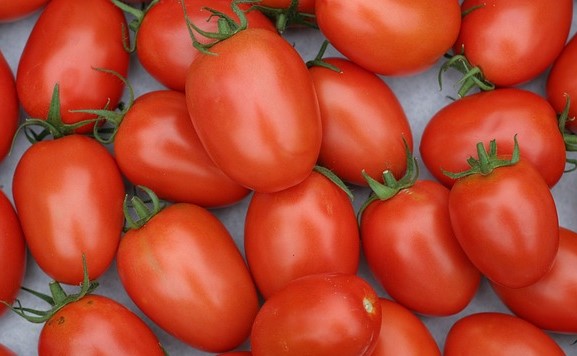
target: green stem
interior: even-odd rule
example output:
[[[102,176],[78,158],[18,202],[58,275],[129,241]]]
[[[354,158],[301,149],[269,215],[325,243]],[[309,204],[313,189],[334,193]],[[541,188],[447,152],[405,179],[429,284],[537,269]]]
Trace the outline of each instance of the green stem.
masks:
[[[141,199],[136,193],[129,199],[128,194],[125,198],[123,206],[123,209],[127,226],[124,231],[127,231],[133,229],[138,229],[145,225],[149,220],[161,211],[164,207],[157,195],[149,188],[142,186],[135,187],[147,195],[145,200]],[[133,217],[134,214],[136,218]]]
[[[326,68],[334,71],[338,73],[342,72],[339,68],[323,60],[323,57],[330,43],[328,40],[324,40],[319,50],[319,51],[314,59],[307,62],[306,63],[307,67],[310,68],[314,66],[317,66]]]

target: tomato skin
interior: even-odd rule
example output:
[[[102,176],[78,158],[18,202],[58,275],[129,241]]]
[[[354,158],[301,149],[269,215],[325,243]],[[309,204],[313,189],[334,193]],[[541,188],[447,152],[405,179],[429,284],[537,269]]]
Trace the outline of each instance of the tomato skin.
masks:
[[[18,126],[19,114],[19,102],[17,94],[15,80],[9,65],[6,60],[1,51],[0,52],[0,162],[6,157],[10,150],[13,138]]]
[[[377,294],[367,282],[358,276],[346,274],[321,273],[302,277],[290,282],[282,289],[270,297],[260,309],[254,322],[251,334],[252,354],[256,356],[265,355],[315,355],[320,356],[327,355],[357,356],[370,355],[378,338],[381,322],[381,309]]]
[[[192,46],[192,40],[188,31],[183,14],[182,3],[178,0],[161,0],[146,13],[137,34],[136,41],[136,52],[139,60],[143,66],[154,78],[167,87],[175,90],[184,91],[186,74],[191,63],[201,53]],[[205,7],[222,12],[236,19],[231,7],[231,0],[185,0],[187,14],[193,24],[206,31],[213,32],[217,30],[217,17],[207,21],[211,13]],[[249,27],[263,28],[272,31],[277,31],[271,21],[258,11],[251,11],[246,14]],[[195,33],[198,40],[204,43],[209,43],[208,39]]]
[[[17,354],[15,353],[7,347],[5,345],[1,344],[0,345],[0,356],[17,356]]]
[[[0,300],[11,304],[16,298],[20,290],[20,287],[23,280],[26,267],[26,246],[19,219],[11,203],[6,196],[3,191],[0,190],[0,228],[0,268],[3,272],[0,275]],[[4,304],[0,304],[0,316],[8,309]]]
[[[268,298],[292,280],[306,275],[324,272],[335,272],[356,274],[360,256],[360,242],[355,211],[349,198],[343,190],[322,174],[313,171],[310,176],[298,185],[276,193],[254,193],[249,204],[245,221],[244,243],[246,259],[256,284],[264,298]]]
[[[551,270],[541,279],[535,283],[523,288],[508,288],[492,283],[491,285],[499,297],[510,310],[518,316],[542,329],[562,333],[577,333],[577,314],[574,309],[577,299],[577,279],[574,272],[577,267],[577,233],[565,228],[560,228],[559,249],[555,262]]]
[[[461,7],[464,11],[480,6],[463,17],[459,36],[453,47],[455,53],[463,52],[471,65],[480,67],[485,78],[497,86],[512,86],[526,82],[534,78],[551,65],[563,48],[568,36],[572,20],[573,0],[564,0],[556,2],[554,7],[549,0],[526,1],[522,0],[464,0]]]
[[[12,188],[15,206],[19,216],[26,241],[31,254],[44,272],[57,281],[68,284],[78,284],[83,281],[82,254],[86,255],[90,280],[96,279],[105,272],[114,258],[124,223],[123,202],[125,193],[122,177],[113,158],[103,145],[88,137],[77,135],[71,135],[62,138],[35,143],[26,150],[15,168]]]
[[[449,104],[440,110],[429,120],[421,136],[420,151],[423,162],[435,178],[450,188],[455,181],[445,175],[442,171],[457,172],[468,169],[467,158],[476,155],[475,146],[477,142],[489,142],[495,138],[500,154],[512,154],[514,144],[512,137],[517,135],[522,156],[536,166],[549,186],[554,186],[562,176],[565,168],[566,154],[563,137],[559,129],[555,111],[543,97],[526,90],[511,88],[504,88],[470,95]]]
[[[488,175],[475,174],[458,179],[451,189],[449,197],[449,209],[452,226],[458,241],[473,264],[491,281],[512,288],[524,287],[536,282],[550,270],[558,250],[559,242],[559,229],[557,212],[554,200],[549,188],[537,170],[529,163],[522,159],[514,165],[496,168]]]
[[[319,108],[313,84],[305,64],[296,50],[278,34],[262,29],[246,29],[226,40],[215,45],[210,49],[217,55],[202,55],[191,64],[187,77],[186,94],[190,117],[202,143],[210,157],[229,177],[252,190],[264,192],[278,191],[300,183],[309,175],[316,163],[320,149],[322,132]]]
[[[351,1],[347,0],[317,0],[315,10],[318,25],[321,31],[338,51],[354,62],[376,73],[386,75],[401,75],[414,74],[428,69],[449,50],[458,36],[461,19],[459,4],[457,0],[430,1],[424,0],[415,1],[391,0],[378,1],[366,0]]]
[[[577,107],[574,100],[577,100],[577,83],[569,78],[574,78],[577,74],[577,36],[574,35],[569,41],[564,48],[553,64],[547,78],[546,85],[547,100],[549,101],[556,112],[561,113],[564,109],[567,100],[566,95],[572,100],[568,115],[569,119],[565,124],[572,132],[577,132]]]
[[[449,190],[437,182],[426,180],[419,180],[411,187],[400,191],[393,197],[387,200],[375,200],[366,207],[362,214],[360,223],[362,246],[368,266],[379,282],[392,298],[407,308],[422,314],[441,316],[454,314],[466,307],[473,298],[478,288],[481,276],[479,272],[471,263],[461,248],[452,230],[448,207]]]
[[[246,196],[250,191],[233,181],[218,168],[207,155],[196,133],[189,117],[184,93],[170,90],[160,90],[147,93],[137,98],[123,119],[114,141],[115,158],[122,172],[133,184],[145,186],[155,192],[160,198],[178,202],[194,203],[206,207],[217,207],[233,204]]]
[[[41,14],[34,26],[21,56],[16,76],[17,91],[23,108],[30,117],[42,119],[46,118],[55,84],[59,83],[62,120],[67,124],[93,118],[93,114],[73,113],[69,110],[89,109],[116,108],[124,90],[124,83],[114,75],[96,70],[95,67],[114,71],[124,77],[128,76],[129,54],[124,48],[122,27],[126,25],[126,20],[122,11],[108,0],[97,0],[83,1],[51,0]],[[82,132],[89,130],[87,126],[77,131]]]
[[[400,304],[384,298],[380,298],[382,314],[382,322],[379,337],[374,351],[370,356],[404,355],[407,356],[440,356],[441,354],[438,346],[434,338],[421,319]]]
[[[228,231],[217,218],[205,209],[192,204],[179,203],[166,207],[139,229],[129,230],[121,241],[117,256],[118,272],[122,283],[130,297],[141,310],[159,326],[177,338],[194,347],[210,352],[223,352],[231,350],[238,346],[248,337],[258,306],[257,292],[245,262]],[[166,313],[166,305],[178,305],[179,313]]]
[[[457,321],[451,328],[446,338],[444,349],[444,355],[449,356],[470,354],[481,355],[533,356],[548,355],[566,355],[552,338],[540,329],[524,320],[508,314],[493,312],[482,312],[465,316]]]
[[[73,355],[90,354],[113,355],[165,355],[160,342],[147,325],[135,314],[121,304],[107,297],[96,295],[87,295],[79,300],[65,306],[46,322],[40,333],[38,345],[38,355]]]
[[[321,150],[319,156],[319,164],[332,170],[343,180],[357,185],[368,186],[361,173],[363,169],[373,178],[382,182],[382,171],[391,170],[395,177],[402,177],[406,168],[406,163],[404,139],[411,150],[413,142],[410,125],[402,107],[395,94],[381,78],[348,60],[339,58],[323,58],[324,61],[340,69],[340,73],[324,67],[314,66],[309,69],[315,86],[320,106],[323,132]],[[364,95],[357,95],[361,90]]]
[[[27,16],[40,9],[51,0],[20,0],[18,1],[4,1],[0,2],[0,23],[5,22],[9,22],[16,21]]]

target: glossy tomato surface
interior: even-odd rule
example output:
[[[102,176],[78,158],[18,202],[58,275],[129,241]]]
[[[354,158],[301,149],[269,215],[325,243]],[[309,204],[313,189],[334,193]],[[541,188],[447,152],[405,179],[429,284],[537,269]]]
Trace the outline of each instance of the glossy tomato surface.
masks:
[[[569,109],[569,119],[566,124],[568,128],[574,132],[577,132],[577,105],[575,102],[577,99],[577,82],[570,79],[577,75],[577,36],[574,35],[566,45],[561,53],[554,62],[547,77],[546,86],[546,92],[547,98],[557,113],[561,113],[564,110],[567,100],[571,99],[571,105]]]
[[[148,317],[170,334],[195,348],[215,353],[229,351],[240,345],[248,336],[258,308],[257,292],[243,258],[226,228],[217,218],[204,208],[191,204],[180,203],[164,208],[141,228],[129,230],[122,239],[117,256],[117,268],[122,283],[131,299]],[[177,309],[167,311],[167,305]]]
[[[90,279],[96,279],[106,271],[114,258],[124,223],[122,206],[125,193],[121,174],[113,158],[103,145],[89,137],[77,135],[72,135],[57,139],[38,142],[28,148],[16,166],[13,179],[12,192],[15,204],[30,253],[44,272],[57,281],[68,284],[78,284],[83,280],[82,255],[86,256]]]
[[[14,76],[6,60],[1,51],[0,52],[0,162],[6,157],[10,150],[14,135],[17,129],[19,120],[19,104]]]
[[[211,158],[229,177],[252,190],[264,192],[274,192],[293,186],[303,181],[311,172],[317,160],[321,144],[322,127],[319,108],[313,84],[304,62],[291,44],[274,32],[262,29],[246,29],[210,48],[215,55],[204,55],[197,58],[191,65],[187,75],[186,94],[189,114],[200,139]]]
[[[8,22],[20,20],[21,18],[25,17],[42,8],[46,4],[51,0],[19,0],[17,1],[2,1],[0,4],[0,22]]]

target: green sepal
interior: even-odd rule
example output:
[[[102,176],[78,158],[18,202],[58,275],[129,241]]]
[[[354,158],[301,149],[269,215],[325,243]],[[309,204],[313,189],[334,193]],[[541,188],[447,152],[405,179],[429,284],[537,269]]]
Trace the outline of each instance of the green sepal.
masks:
[[[124,201],[123,208],[126,223],[125,232],[132,229],[139,229],[144,225],[164,208],[164,204],[160,200],[156,194],[150,189],[141,185],[134,187],[138,190],[141,190],[146,196],[144,200],[139,197],[137,190],[130,199],[127,194]]]
[[[463,53],[465,49],[463,49],[460,54],[448,55],[448,60],[443,63],[438,74],[438,81],[439,87],[442,91],[442,75],[450,69],[454,69],[462,73],[463,77],[455,84],[460,84],[457,94],[461,98],[467,95],[472,89],[477,88],[483,91],[489,91],[495,89],[495,85],[491,82],[485,79],[483,72],[479,67],[471,65],[470,63]]]
[[[316,15],[298,11],[299,0],[291,0],[291,4],[286,8],[276,8],[264,6],[256,4],[251,6],[248,11],[258,10],[273,21],[278,32],[281,34],[289,27],[295,25],[299,25],[315,29],[319,29],[316,20]]]
[[[313,170],[318,173],[321,174],[327,178],[336,185],[347,194],[351,201],[355,199],[354,198],[353,194],[346,184],[345,184],[341,178],[328,168],[318,165],[316,165]]]
[[[142,9],[138,9],[127,4],[119,0],[111,0],[113,4],[120,8],[124,12],[132,16],[133,18],[128,24],[128,29],[133,32],[136,38],[137,35],[143,20],[149,10],[159,2],[159,0],[154,0],[150,1],[148,5],[142,4],[143,8]],[[130,36],[127,30],[123,23],[122,32],[124,49],[129,53],[135,52],[136,48],[136,39],[130,44]]]

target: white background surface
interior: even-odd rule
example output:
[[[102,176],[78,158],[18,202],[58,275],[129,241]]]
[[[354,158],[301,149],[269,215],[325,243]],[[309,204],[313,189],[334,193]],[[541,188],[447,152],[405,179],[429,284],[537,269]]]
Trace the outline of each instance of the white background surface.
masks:
[[[383,78],[397,95],[410,121],[414,138],[415,156],[419,159],[418,150],[421,134],[425,124],[440,108],[449,103],[448,95],[455,95],[454,88],[450,85],[457,80],[457,73],[448,73],[444,78],[444,89],[440,92],[437,82],[437,74],[440,62],[435,67],[423,73],[409,77]],[[107,273],[100,279],[100,286],[96,293],[108,296],[126,305],[142,317],[156,333],[164,346],[171,355],[209,355],[185,345],[161,330],[140,313],[124,292],[113,265]],[[42,325],[32,324],[7,311],[0,318],[0,343],[5,344],[20,355],[36,355],[37,339]],[[437,318],[422,317],[442,349],[445,336],[454,321],[467,314],[482,311],[508,311],[498,299],[484,280],[475,298],[465,310],[458,314],[449,317]],[[0,24],[0,47],[15,74],[19,57],[38,14],[29,17],[14,23]],[[564,174],[561,180],[552,190],[558,206],[560,225],[577,230],[577,172]],[[323,39],[318,31],[300,29],[288,31],[285,36],[301,54],[305,60],[314,58]],[[213,211],[228,227],[238,246],[242,249],[243,222],[249,197],[233,207]],[[11,188],[13,172],[19,158],[30,144],[20,135],[12,155],[0,163],[0,188],[11,198]],[[129,77],[137,96],[149,91],[163,87],[147,74],[133,55]],[[49,279],[36,265],[29,256],[24,286],[47,293]],[[577,335],[565,335],[551,334],[568,355],[577,354],[577,345],[570,345],[577,339]],[[544,93],[545,73],[534,81],[522,86],[540,94]],[[358,273],[372,283],[381,296],[386,296],[383,290],[376,285],[363,260]],[[368,189],[354,187],[355,200],[354,204],[358,208],[367,196]],[[43,309],[48,306],[21,293],[21,299],[24,305]],[[421,162],[421,178],[431,177]],[[571,36],[577,31],[576,15],[574,15]],[[338,55],[330,46],[326,56]],[[167,306],[167,312],[179,312]],[[238,349],[248,349],[247,343]]]

